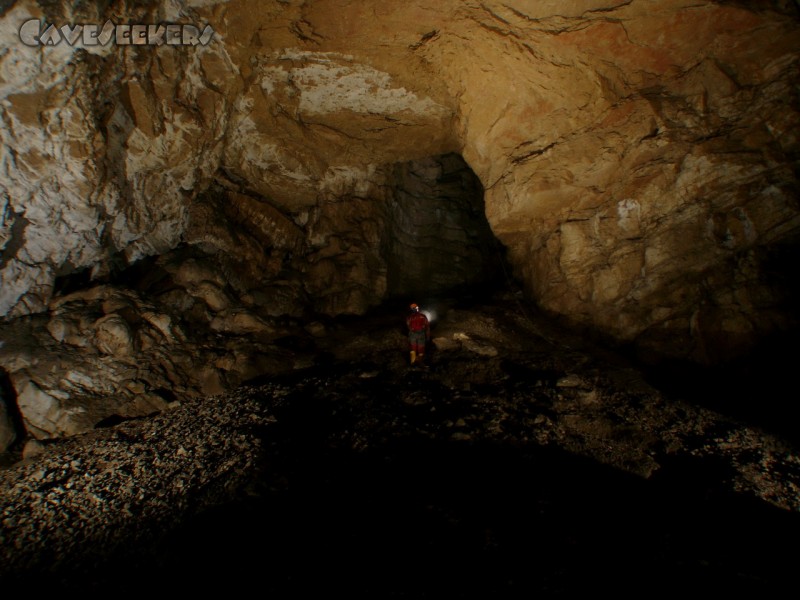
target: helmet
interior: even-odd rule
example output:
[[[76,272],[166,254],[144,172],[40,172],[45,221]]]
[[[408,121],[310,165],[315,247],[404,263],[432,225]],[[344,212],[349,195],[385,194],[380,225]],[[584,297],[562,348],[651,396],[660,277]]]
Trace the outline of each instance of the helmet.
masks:
[[[411,303],[410,305],[410,309],[413,311],[417,311],[419,310],[419,306],[415,303]]]

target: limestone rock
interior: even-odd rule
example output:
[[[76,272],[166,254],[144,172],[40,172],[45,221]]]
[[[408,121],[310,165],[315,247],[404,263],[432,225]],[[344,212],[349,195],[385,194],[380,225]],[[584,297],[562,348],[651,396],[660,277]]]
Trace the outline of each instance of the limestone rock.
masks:
[[[210,323],[211,330],[222,333],[237,335],[270,335],[275,333],[275,328],[257,316],[242,310],[225,312],[216,316]]]
[[[14,319],[0,328],[5,343],[0,349],[0,361],[8,373],[27,436],[40,439],[71,436],[91,429],[111,420],[141,417],[166,410],[171,403],[204,394],[219,393],[237,385],[244,378],[257,376],[271,369],[290,369],[291,364],[259,358],[269,357],[268,342],[285,331],[240,308],[227,309],[205,315],[206,321],[185,322],[186,314],[166,312],[173,307],[146,301],[134,292],[109,285],[102,285],[56,298],[51,303],[51,313],[28,319]],[[229,351],[239,357],[226,369],[210,367],[217,355]],[[215,345],[207,343],[219,331],[229,336]],[[204,270],[203,277],[215,278],[213,270]],[[194,280],[187,276],[187,286],[192,287]]]
[[[498,350],[492,345],[481,340],[474,339],[466,333],[459,332],[453,335],[453,339],[459,342],[461,346],[471,352],[482,356],[489,357],[498,356]]]
[[[190,288],[189,294],[200,299],[214,312],[223,311],[231,306],[231,300],[225,292],[212,282],[206,281],[202,281],[192,288]]]
[[[85,423],[81,423],[73,417],[80,419],[81,409],[76,407],[77,411],[70,414],[62,404],[62,400],[67,400],[70,396],[62,391],[51,394],[45,391],[34,381],[29,378],[19,377],[13,377],[12,381],[17,392],[17,404],[25,420],[26,428],[30,434],[38,438],[53,435],[57,436],[72,435],[88,428]],[[88,426],[94,426],[94,422]]]
[[[22,451],[22,457],[23,461],[31,460],[40,455],[45,451],[45,447],[42,443],[35,439],[29,439],[25,444]]]
[[[127,357],[132,355],[134,351],[134,344],[130,328],[124,319],[117,315],[113,314],[99,319],[94,325],[95,330],[94,343],[98,350],[103,353],[117,357]]]
[[[153,368],[143,397],[161,387],[180,395],[225,384],[219,371],[193,375],[192,354],[211,338],[228,352],[234,335],[252,335],[263,345],[276,336],[271,319],[362,314],[391,296],[441,292],[455,285],[482,285],[496,276],[523,282],[527,301],[580,329],[637,348],[643,355],[717,365],[743,355],[771,336],[796,331],[798,292],[792,282],[800,234],[798,187],[798,23],[796,6],[780,2],[577,2],[573,3],[407,1],[379,7],[340,0],[319,2],[154,0],[137,4],[16,1],[0,13],[0,282],[0,317],[15,330],[17,318],[41,317],[24,343],[0,349],[10,373],[24,385],[36,428],[60,431],[94,419],[81,416],[62,427],[47,407],[63,411],[71,403],[145,377],[126,372],[146,353]],[[214,40],[206,46],[27,46],[19,41],[18,24],[34,18],[80,23],[206,20],[215,28]],[[87,375],[86,395],[74,394],[67,373]],[[506,274],[493,254],[503,255],[513,268]]]

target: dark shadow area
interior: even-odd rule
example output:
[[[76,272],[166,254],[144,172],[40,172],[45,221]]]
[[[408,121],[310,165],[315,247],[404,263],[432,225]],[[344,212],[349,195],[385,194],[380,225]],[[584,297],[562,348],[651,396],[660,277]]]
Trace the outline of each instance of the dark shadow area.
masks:
[[[713,489],[705,472],[687,472],[688,465],[675,465],[650,483],[558,450],[397,439],[363,452],[329,448],[319,442],[331,416],[306,407],[284,426],[278,439],[272,439],[269,463],[251,496],[211,510],[169,534],[152,554],[128,557],[122,564],[105,565],[90,575],[58,581],[59,588],[144,593],[156,586],[163,592],[256,592],[272,598],[293,598],[322,593],[364,598],[572,597],[600,592],[625,597],[671,597],[685,593],[751,595],[756,598],[778,593],[792,585],[798,555],[794,545],[800,530],[798,516]]]
[[[109,259],[110,269],[105,275],[93,276],[92,268],[74,269],[65,267],[60,274],[55,277],[53,287],[53,297],[64,296],[103,284],[108,284],[141,292],[157,293],[161,291],[158,286],[164,287],[164,280],[168,278],[166,271],[158,265],[159,256],[146,256],[129,265],[122,254],[116,254]]]
[[[4,407],[6,416],[15,433],[15,438],[6,452],[0,454],[0,467],[10,465],[19,460],[22,447],[24,443],[26,435],[26,430],[22,416],[17,403],[17,395],[7,372],[2,368],[0,368],[0,403]]]
[[[63,296],[91,287],[92,283],[91,271],[90,267],[78,270],[64,273],[55,277],[53,285],[53,297]]]
[[[797,344],[798,332],[781,332],[763,340],[752,352],[747,355],[720,365],[704,366],[683,362],[666,362],[656,365],[639,365],[652,385],[668,395],[686,400],[780,435],[795,443],[800,443],[800,402],[796,401],[797,389],[795,370],[800,362],[800,349]]]
[[[235,499],[175,525],[151,548],[126,549],[122,556],[87,571],[44,577],[36,575],[12,584],[62,592],[145,594],[155,589],[167,594],[254,593],[275,599],[340,595],[350,598],[500,598],[571,597],[600,593],[620,597],[678,597],[687,593],[766,597],[791,589],[800,555],[795,544],[800,534],[800,516],[726,489],[730,466],[710,458],[701,462],[682,457],[664,460],[663,468],[647,480],[554,447],[424,437],[418,433],[433,416],[430,405],[402,406],[399,391],[378,380],[366,380],[361,397],[344,402],[337,392],[308,387],[289,396],[274,412],[277,421],[261,433],[264,447],[262,462],[250,485]],[[377,426],[384,434],[345,444],[357,418],[378,419],[389,414],[403,415],[397,425]],[[436,391],[438,382],[409,378],[404,385]],[[305,373],[281,377],[285,383],[300,382]],[[438,412],[461,409],[441,402]],[[314,371],[314,377],[324,378],[325,368]]]
[[[730,260],[752,261],[754,272],[742,275],[743,281],[732,289],[743,298],[743,307],[752,323],[752,334],[748,336],[726,335],[724,329],[705,340],[707,365],[669,359],[636,361],[654,385],[668,393],[786,436],[800,443],[800,405],[795,398],[797,387],[795,370],[800,362],[800,311],[800,280],[795,273],[800,259],[800,241],[794,236],[779,243],[752,249]],[[717,326],[726,315],[725,310],[715,307]],[[731,318],[737,318],[736,310],[732,309]]]
[[[778,13],[800,19],[800,6],[797,0],[715,0],[715,4],[728,5],[756,12],[774,11]]]
[[[296,458],[287,478],[287,490],[212,512],[171,540],[164,549],[165,561],[163,568],[178,589],[187,581],[245,589],[252,586],[281,598],[323,590],[359,597],[467,598],[478,594],[496,598],[529,597],[531,593],[553,596],[603,592],[618,595],[679,594],[683,592],[766,594],[790,584],[795,556],[780,547],[790,547],[799,523],[780,512],[690,488],[685,481],[650,485],[564,453],[411,441],[392,444],[362,456],[342,452]]]

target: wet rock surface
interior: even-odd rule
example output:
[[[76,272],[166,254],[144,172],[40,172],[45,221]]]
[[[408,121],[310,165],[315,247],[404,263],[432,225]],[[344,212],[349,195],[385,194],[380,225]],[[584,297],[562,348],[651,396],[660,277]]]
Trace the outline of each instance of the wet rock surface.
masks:
[[[4,589],[108,591],[187,590],[264,591],[283,597],[321,590],[363,597],[467,597],[478,592],[507,597],[593,592],[641,593],[643,587],[665,591],[773,593],[790,582],[798,557],[793,545],[800,530],[800,461],[795,436],[769,419],[737,415],[660,391],[623,357],[561,332],[508,296],[484,305],[449,302],[435,303],[434,348],[426,368],[409,368],[398,312],[320,322],[314,327],[315,361],[307,368],[249,381],[233,392],[174,403],[163,412],[43,445],[40,453],[0,471],[0,572]]]

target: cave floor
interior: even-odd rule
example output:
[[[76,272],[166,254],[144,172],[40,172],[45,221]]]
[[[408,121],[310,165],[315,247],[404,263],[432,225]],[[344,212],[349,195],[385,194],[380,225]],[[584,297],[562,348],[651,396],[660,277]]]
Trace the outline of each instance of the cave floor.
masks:
[[[504,441],[478,433],[476,422],[451,431],[450,422],[458,423],[465,404],[485,402],[485,397],[442,399],[436,385],[428,382],[429,402],[418,401],[427,381],[424,374],[412,373],[402,390],[374,382],[372,407],[351,412],[330,395],[350,395],[355,404],[364,401],[349,389],[329,390],[324,378],[317,381],[321,394],[304,394],[301,402],[288,401],[278,412],[261,478],[254,480],[248,496],[197,517],[164,541],[154,562],[175,587],[215,585],[256,588],[273,597],[297,597],[324,591],[352,597],[388,598],[557,597],[600,592],[626,597],[679,595],[685,593],[764,595],[777,592],[793,581],[797,560],[798,515],[728,489],[731,467],[718,458],[666,460],[658,473],[646,478],[554,446]],[[402,402],[408,392],[419,402]]]
[[[197,514],[179,516],[152,547],[61,583],[61,587],[142,593],[154,590],[256,592],[267,597],[302,597],[321,593],[374,598],[556,597],[598,592],[626,596],[670,596],[687,593],[770,595],[792,584],[799,557],[796,544],[800,530],[800,458],[791,436],[736,414],[718,412],[719,399],[700,404],[656,389],[628,360],[559,331],[507,298],[504,302],[481,305],[438,304],[433,328],[434,348],[424,369],[408,366],[401,317],[386,313],[331,322],[310,348],[308,340],[282,339],[287,354],[314,356],[307,368],[253,380],[241,388],[270,407],[271,424],[257,432],[262,447],[256,467],[233,497]]]

